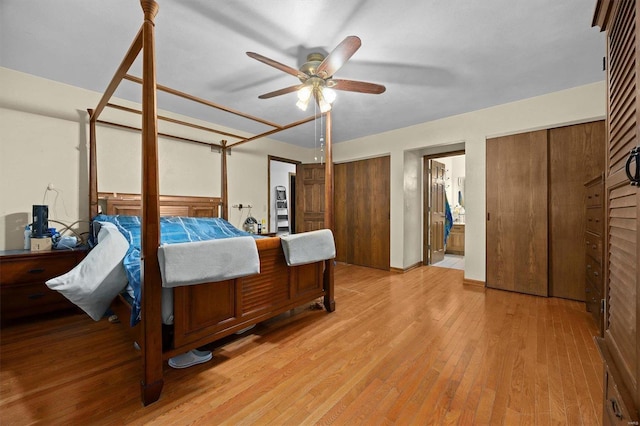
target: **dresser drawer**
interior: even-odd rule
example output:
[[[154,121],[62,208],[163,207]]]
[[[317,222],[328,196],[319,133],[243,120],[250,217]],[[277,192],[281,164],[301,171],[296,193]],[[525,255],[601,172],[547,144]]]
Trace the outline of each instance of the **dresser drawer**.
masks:
[[[588,312],[599,313],[601,308],[601,301],[602,297],[598,289],[588,283],[585,287],[585,301],[586,307]]]
[[[76,307],[58,292],[48,288],[45,283],[49,279],[66,273],[75,267],[85,256],[87,250],[32,252],[25,250],[0,251],[0,319],[3,325],[15,319],[26,317],[35,317],[41,314],[70,309]]]
[[[587,255],[591,256],[594,260],[600,264],[602,263],[602,237],[591,233],[587,232],[585,236],[585,251]]]
[[[596,262],[592,257],[588,256],[586,258],[586,275],[587,279],[591,284],[595,288],[602,293],[603,287],[603,281],[602,276],[601,267],[600,263]]]
[[[586,206],[591,207],[601,206],[603,202],[603,190],[602,186],[599,182],[598,184],[586,187],[586,197],[587,195]]]
[[[51,278],[64,274],[73,268],[77,263],[75,256],[55,256],[53,257],[39,256],[29,258],[25,258],[2,260],[0,264],[0,278],[2,282],[2,286],[9,284],[16,284],[36,282],[43,282]]]
[[[598,235],[602,235],[603,229],[603,216],[602,209],[598,208],[590,208],[586,210],[586,230],[590,232]]]
[[[3,321],[33,315],[74,308],[75,306],[57,291],[50,290],[44,283],[34,283],[11,286],[4,286],[0,287],[0,296]]]

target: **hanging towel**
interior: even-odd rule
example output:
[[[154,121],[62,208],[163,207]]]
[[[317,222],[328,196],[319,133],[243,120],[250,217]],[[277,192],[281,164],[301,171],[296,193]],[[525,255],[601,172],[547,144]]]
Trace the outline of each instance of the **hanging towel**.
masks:
[[[453,220],[450,205],[447,197],[445,192],[445,222],[444,241],[445,248],[446,246],[449,234],[453,224]]]

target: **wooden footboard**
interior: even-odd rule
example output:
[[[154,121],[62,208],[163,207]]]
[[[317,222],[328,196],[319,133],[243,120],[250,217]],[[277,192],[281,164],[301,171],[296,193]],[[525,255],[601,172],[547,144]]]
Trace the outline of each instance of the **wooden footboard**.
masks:
[[[252,276],[219,282],[174,288],[174,324],[172,349],[165,353],[165,359],[174,355],[214,341],[247,327],[275,316],[295,307],[323,296],[323,277],[324,261],[296,267],[287,267],[278,236],[257,240],[260,262],[260,273]]]
[[[273,317],[303,304],[325,296],[323,284],[324,261],[293,267],[286,264],[279,237],[256,239],[260,260],[260,273],[252,276],[224,281],[174,288],[174,323],[170,341],[166,341],[170,335],[165,335],[163,356],[165,360],[173,356],[212,342],[250,326]],[[112,309],[118,314],[123,324],[128,325],[130,310],[123,299],[117,298],[112,305]],[[130,329],[133,338],[138,342],[139,325]]]

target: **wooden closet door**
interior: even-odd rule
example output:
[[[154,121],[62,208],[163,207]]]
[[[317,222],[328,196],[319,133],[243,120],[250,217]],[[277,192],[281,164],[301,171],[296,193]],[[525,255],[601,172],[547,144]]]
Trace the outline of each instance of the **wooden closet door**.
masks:
[[[376,158],[351,162],[347,163],[346,182],[347,227],[349,237],[347,245],[347,262],[353,264],[387,270],[390,269],[390,156]]]
[[[486,195],[487,211],[486,234],[487,247],[486,251],[487,287],[544,296],[548,295],[548,223],[547,192],[548,184],[547,161],[548,155],[547,130],[539,131],[488,139],[486,145]]]
[[[585,206],[586,202],[586,192],[585,183],[602,174],[604,170],[605,148],[605,128],[604,121],[600,121],[549,129],[549,296],[585,301],[586,262],[583,238],[587,222]],[[602,235],[602,219],[596,218],[600,222],[598,235]]]
[[[336,261],[340,262],[349,263],[348,254],[349,244],[350,238],[349,234],[348,217],[349,206],[347,192],[347,185],[348,179],[347,175],[348,167],[348,163],[334,164],[334,236],[336,247]]]

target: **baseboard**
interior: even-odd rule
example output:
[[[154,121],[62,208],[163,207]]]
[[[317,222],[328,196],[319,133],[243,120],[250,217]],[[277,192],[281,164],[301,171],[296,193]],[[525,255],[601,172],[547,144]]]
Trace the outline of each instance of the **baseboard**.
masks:
[[[418,262],[413,265],[409,266],[409,267],[404,269],[400,268],[391,267],[390,270],[391,272],[400,273],[405,273],[410,271],[411,270],[418,268],[422,266],[422,262]]]
[[[484,281],[474,280],[466,278],[463,279],[463,284],[466,285],[482,287],[484,288],[486,285],[486,283]]]

